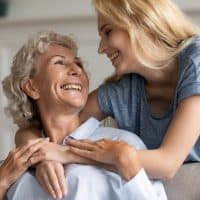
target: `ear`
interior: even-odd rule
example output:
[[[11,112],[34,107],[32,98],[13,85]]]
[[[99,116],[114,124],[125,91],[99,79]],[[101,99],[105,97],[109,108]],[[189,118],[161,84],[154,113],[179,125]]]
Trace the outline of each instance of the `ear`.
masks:
[[[29,78],[30,79],[23,80],[21,83],[21,88],[25,94],[34,100],[35,100],[39,99],[40,95],[39,96],[39,92],[35,86],[34,87],[33,80]]]

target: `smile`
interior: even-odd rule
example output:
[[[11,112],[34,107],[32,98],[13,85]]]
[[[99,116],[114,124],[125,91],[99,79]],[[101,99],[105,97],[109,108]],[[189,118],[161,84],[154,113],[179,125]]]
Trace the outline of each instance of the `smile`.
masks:
[[[66,85],[62,85],[61,88],[61,89],[68,90],[72,90],[81,91],[82,90],[82,86],[79,84],[64,84]]]
[[[112,63],[119,55],[119,52],[116,52],[114,53],[109,57]]]

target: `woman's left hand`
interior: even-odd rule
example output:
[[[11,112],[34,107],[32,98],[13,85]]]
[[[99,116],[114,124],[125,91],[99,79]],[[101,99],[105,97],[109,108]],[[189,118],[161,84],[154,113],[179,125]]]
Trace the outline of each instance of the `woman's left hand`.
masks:
[[[80,156],[90,159],[107,164],[109,164],[116,165],[121,156],[122,155],[126,155],[127,151],[131,149],[131,150],[135,150],[125,142],[123,141],[119,141],[107,139],[103,139],[95,141],[87,140],[79,140],[69,139],[67,143],[70,147],[70,150],[74,153],[79,155]]]
[[[79,155],[80,156],[94,160],[100,162],[108,164],[115,164],[116,159],[119,154],[119,149],[123,149],[121,148],[125,145],[124,142],[118,141],[114,141],[106,139],[102,139],[97,141],[85,140],[78,140],[70,139],[67,141],[67,145],[69,145],[72,152]]]
[[[103,163],[107,164],[114,165],[122,177],[127,180],[135,176],[142,167],[135,149],[127,143],[123,141],[119,141],[106,139],[102,139],[97,141],[85,140],[77,140],[69,139],[67,143],[70,147],[70,150],[74,153],[80,156]]]
[[[102,139],[97,141],[85,140],[77,140],[69,139],[67,143],[70,147],[70,151],[80,156],[106,164],[113,165],[117,170],[122,177],[126,180],[128,180],[135,176],[142,167],[135,149],[127,143],[123,141],[119,141],[107,139]]]

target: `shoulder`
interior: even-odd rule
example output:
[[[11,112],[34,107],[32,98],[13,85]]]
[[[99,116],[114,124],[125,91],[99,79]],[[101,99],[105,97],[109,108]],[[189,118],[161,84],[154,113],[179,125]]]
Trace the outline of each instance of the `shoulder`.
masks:
[[[123,76],[117,81],[110,82],[105,84],[101,85],[99,89],[101,90],[103,88],[121,88],[125,89],[129,88],[127,86],[133,85],[134,87],[135,83],[137,83],[140,79],[140,77],[136,74],[135,74],[131,73],[133,74],[128,74]]]
[[[131,94],[131,96],[135,96],[137,91],[140,91],[138,90],[140,87],[142,78],[136,74],[128,74],[124,76],[120,78],[122,79],[115,82],[105,84],[101,85],[98,89],[97,95],[100,100],[100,101],[109,97],[110,98],[112,98],[112,101],[117,99],[126,100]]]
[[[196,36],[190,41],[182,51],[179,56],[179,68],[180,66],[179,74],[179,78],[177,87],[178,101],[179,102],[181,100],[194,95],[200,94],[200,37]]]
[[[183,64],[183,62],[185,63],[198,65],[200,62],[200,36],[196,36],[192,38],[190,42],[189,40],[189,44],[187,44],[185,48],[181,51],[179,58],[180,58]]]

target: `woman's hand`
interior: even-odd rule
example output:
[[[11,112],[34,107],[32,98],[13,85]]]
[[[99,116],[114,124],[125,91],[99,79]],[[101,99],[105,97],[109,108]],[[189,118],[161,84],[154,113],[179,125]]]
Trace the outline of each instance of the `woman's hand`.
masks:
[[[51,142],[48,142],[47,144],[40,148],[39,152],[38,152],[34,154],[37,155],[37,153],[40,153],[44,155],[44,160],[48,160],[55,161],[65,164],[67,164],[68,158],[66,157],[68,157],[67,153],[68,147]]]
[[[102,139],[97,141],[85,140],[77,140],[69,139],[67,143],[70,147],[70,151],[82,157],[94,160],[105,164],[114,165],[122,177],[128,180],[136,175],[137,173],[142,167],[138,157],[137,154],[136,150],[127,143],[123,141],[118,141],[106,139]]]
[[[66,182],[65,181],[64,168],[62,164],[58,162],[54,161],[43,161],[36,166],[36,177],[39,182],[44,189],[45,190],[54,198],[62,198],[67,192]]]
[[[44,160],[48,160],[55,161],[59,162],[63,164],[70,164],[74,163],[81,164],[91,164],[92,161],[88,159],[77,155],[70,151],[68,146],[64,145],[60,145],[52,142],[48,142],[47,144],[40,148],[39,152],[38,152],[35,154],[40,153],[44,155]]]
[[[40,153],[37,153],[37,155],[33,156],[34,153],[39,151],[38,150],[48,142],[48,139],[38,139],[30,141],[28,143],[17,148],[11,151],[8,156],[0,167],[0,193],[2,194],[6,192],[6,191],[30,166],[35,164],[44,159],[44,154]]]
[[[96,160],[96,161],[108,164],[112,164],[116,165],[117,162],[122,150],[123,150],[124,146],[128,145],[128,144],[122,141],[117,141],[105,139],[97,140],[99,141],[83,140],[79,140],[69,139],[67,143],[70,146],[70,150],[74,153],[81,156],[89,159]]]

